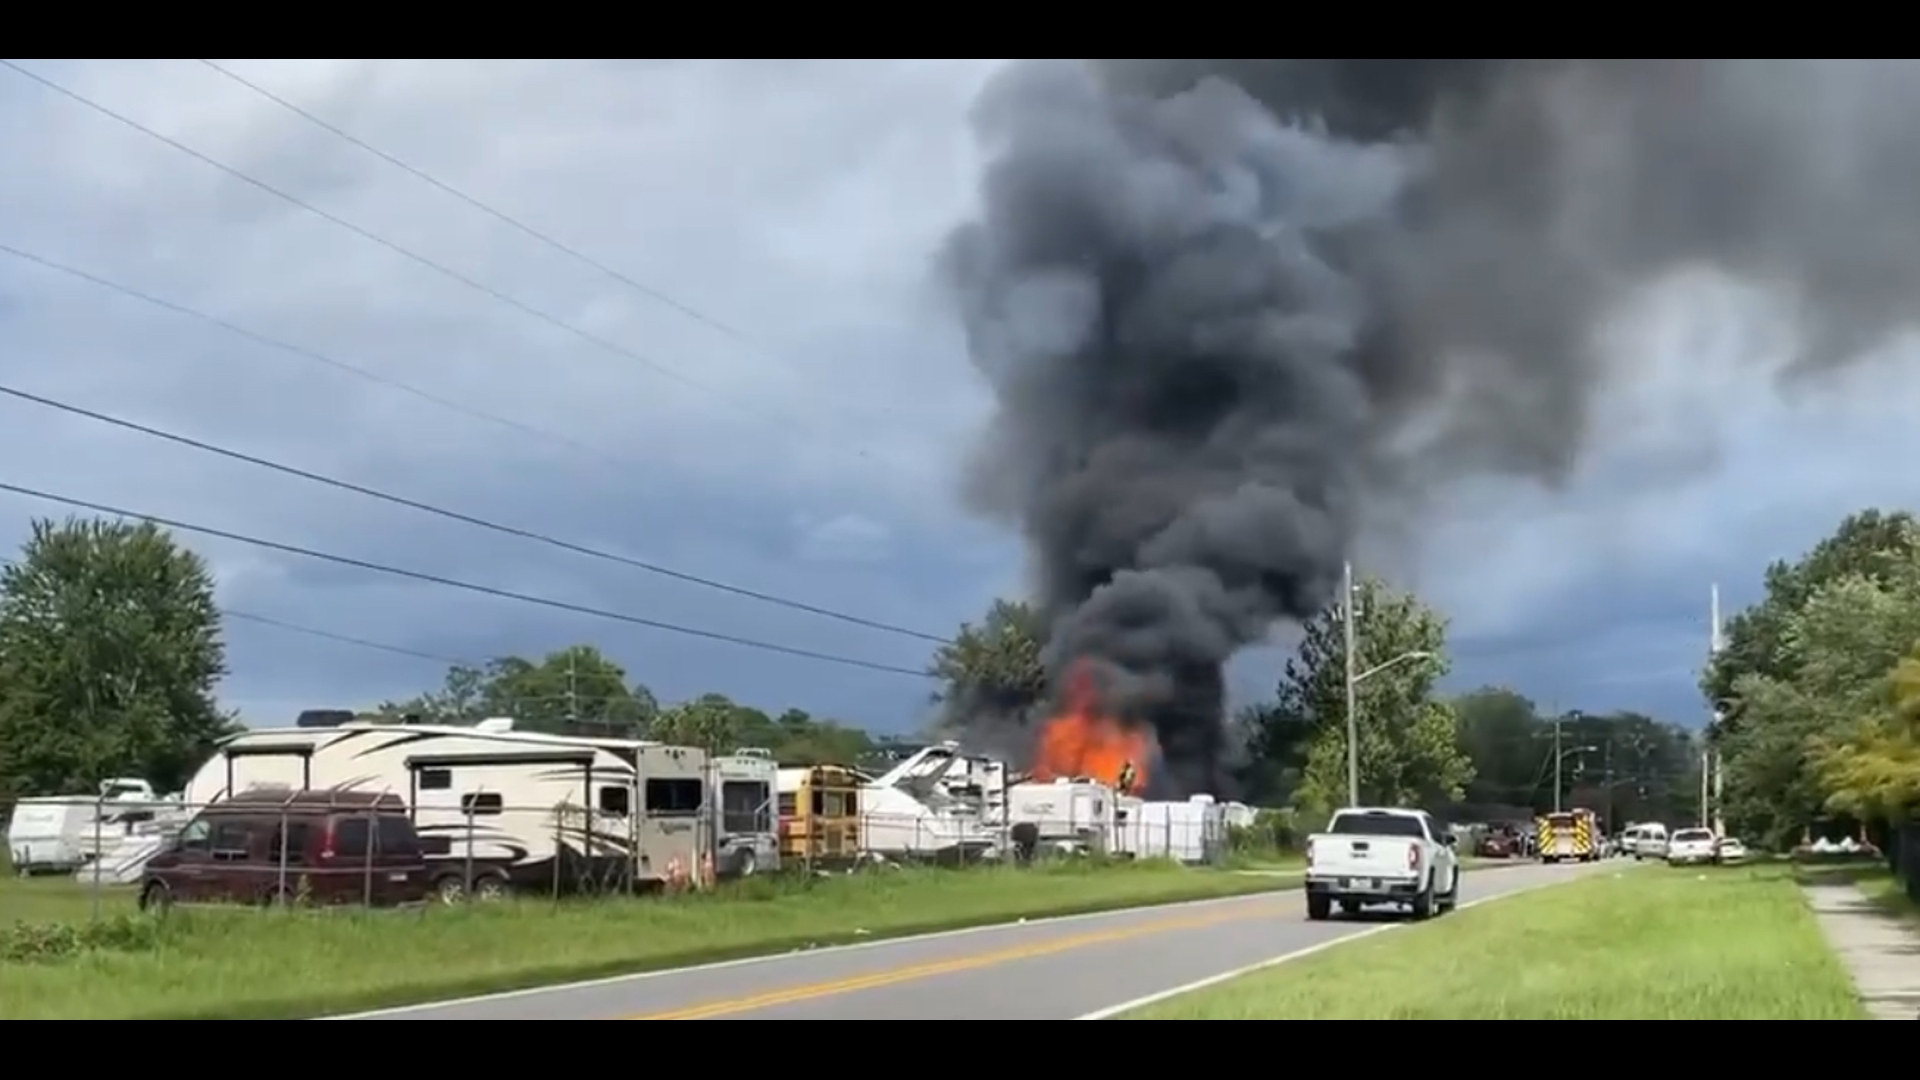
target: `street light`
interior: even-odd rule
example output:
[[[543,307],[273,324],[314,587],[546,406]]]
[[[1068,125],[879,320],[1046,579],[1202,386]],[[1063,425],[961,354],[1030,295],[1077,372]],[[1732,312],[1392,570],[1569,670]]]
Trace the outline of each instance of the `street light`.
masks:
[[[1362,671],[1357,671],[1356,622],[1354,607],[1354,588],[1352,564],[1348,561],[1343,568],[1343,594],[1340,612],[1344,633],[1346,737],[1348,776],[1348,806],[1359,805],[1359,772],[1357,712],[1357,688],[1365,680],[1404,663],[1434,658],[1434,653],[1424,650],[1412,650]]]
[[[1359,783],[1357,739],[1357,687],[1366,680],[1404,663],[1435,658],[1435,654],[1425,650],[1412,650],[1357,673],[1352,673],[1353,657],[1350,650],[1348,657],[1349,674],[1346,681],[1346,710],[1349,806],[1359,805]]]

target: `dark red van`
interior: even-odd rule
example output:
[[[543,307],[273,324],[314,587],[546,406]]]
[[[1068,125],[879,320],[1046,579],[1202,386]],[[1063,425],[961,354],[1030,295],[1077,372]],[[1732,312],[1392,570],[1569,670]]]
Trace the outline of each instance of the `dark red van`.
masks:
[[[142,879],[139,900],[142,910],[161,909],[173,903],[273,904],[289,903],[397,905],[424,901],[428,887],[421,845],[403,801],[396,796],[352,792],[252,790],[208,807],[185,827],[173,843],[149,859]]]

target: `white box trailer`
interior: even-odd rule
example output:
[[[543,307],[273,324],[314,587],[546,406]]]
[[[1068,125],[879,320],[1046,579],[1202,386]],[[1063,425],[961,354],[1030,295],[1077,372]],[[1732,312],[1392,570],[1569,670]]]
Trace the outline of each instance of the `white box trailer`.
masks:
[[[1010,826],[1029,824],[1035,827],[1037,841],[1046,847],[1099,852],[1111,851],[1114,841],[1116,795],[1112,788],[1093,780],[1060,778],[1051,782],[1028,781],[1012,785],[1007,791],[1007,821]]]
[[[1223,808],[1209,795],[1194,795],[1185,802],[1121,799],[1118,812],[1120,819],[1116,826],[1116,848],[1119,853],[1139,858],[1164,858],[1190,864],[1212,863],[1225,853],[1226,823]]]
[[[50,796],[20,799],[15,805],[7,830],[7,841],[12,867],[20,875],[71,871],[85,863],[91,855],[98,802],[90,796]]]

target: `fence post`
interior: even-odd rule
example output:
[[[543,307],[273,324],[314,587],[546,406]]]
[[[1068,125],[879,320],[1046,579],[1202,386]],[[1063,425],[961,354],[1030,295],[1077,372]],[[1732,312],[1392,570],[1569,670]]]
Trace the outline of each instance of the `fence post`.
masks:
[[[473,805],[468,799],[462,809],[465,822],[465,850],[463,864],[463,883],[462,900],[468,902],[472,900],[475,880],[474,873],[474,854],[476,825]]]
[[[377,841],[377,802],[367,810],[365,849],[363,871],[363,906],[371,908],[373,897],[374,854]]]
[[[96,794],[93,835],[93,886],[90,904],[90,921],[98,922],[101,917],[101,881],[100,864],[103,853],[103,820],[105,795],[104,790],[99,790]]]
[[[553,813],[555,826],[554,839],[552,890],[553,899],[557,904],[561,893],[561,864],[564,857],[564,821],[565,801],[555,806]]]
[[[289,857],[289,821],[288,806],[289,800],[283,806],[278,825],[278,843],[279,853],[277,869],[276,902],[283,906],[289,905],[290,899],[287,884]]]

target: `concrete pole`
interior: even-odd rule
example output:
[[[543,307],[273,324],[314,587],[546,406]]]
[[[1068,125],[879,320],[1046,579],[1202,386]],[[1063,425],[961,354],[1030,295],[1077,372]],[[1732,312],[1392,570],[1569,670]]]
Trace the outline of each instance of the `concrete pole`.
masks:
[[[1357,806],[1360,802],[1357,710],[1356,643],[1357,636],[1354,594],[1353,568],[1350,561],[1343,565],[1342,599],[1339,610],[1344,633],[1345,711],[1348,787],[1348,806]]]

